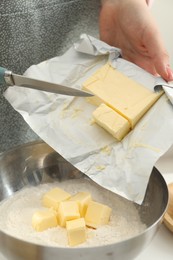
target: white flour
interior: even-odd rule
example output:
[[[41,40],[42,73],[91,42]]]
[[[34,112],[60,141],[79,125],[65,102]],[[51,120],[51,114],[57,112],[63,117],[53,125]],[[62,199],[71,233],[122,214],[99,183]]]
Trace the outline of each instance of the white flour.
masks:
[[[96,230],[91,229],[87,229],[87,241],[79,246],[84,247],[104,245],[121,241],[134,236],[146,229],[145,225],[141,223],[137,210],[133,204],[114,194],[108,191],[104,191],[93,183],[83,179],[77,179],[73,180],[70,180],[59,183],[60,182],[39,185],[41,186],[26,188],[18,192],[12,197],[6,200],[0,204],[0,229],[5,232],[15,237],[38,244],[61,247],[68,247],[67,240],[66,229],[60,227],[52,228],[42,232],[36,232],[32,227],[31,222],[33,213],[39,209],[42,209],[41,200],[44,193],[55,187],[59,187],[72,194],[74,194],[80,191],[87,191],[91,193],[94,200],[108,205],[112,210],[111,218],[109,224],[101,227]]]

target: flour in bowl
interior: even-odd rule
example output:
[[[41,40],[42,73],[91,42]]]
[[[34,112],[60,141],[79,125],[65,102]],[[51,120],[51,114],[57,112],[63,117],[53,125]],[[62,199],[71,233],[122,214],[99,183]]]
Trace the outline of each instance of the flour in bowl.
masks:
[[[87,238],[86,242],[75,247],[85,247],[105,245],[125,240],[139,234],[146,229],[146,225],[141,222],[138,212],[134,204],[109,191],[103,189],[94,183],[86,179],[75,179],[73,180],[69,180],[62,182],[58,182],[43,184],[36,187],[29,187],[17,192],[11,197],[0,203],[0,230],[17,238],[30,242],[43,245],[59,247],[69,247],[67,239],[66,229],[61,227],[51,228],[42,232],[36,232],[32,227],[32,217],[35,212],[43,208],[41,201],[44,194],[54,187],[59,187],[73,195],[74,194],[81,191],[86,191],[91,193],[93,199],[98,202],[103,203],[112,208],[111,218],[109,224],[102,226],[95,230],[93,229],[87,228]]]

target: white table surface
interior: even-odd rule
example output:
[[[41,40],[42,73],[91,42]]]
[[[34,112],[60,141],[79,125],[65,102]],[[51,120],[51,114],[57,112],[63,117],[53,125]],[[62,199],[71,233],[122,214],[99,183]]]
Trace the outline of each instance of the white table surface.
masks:
[[[173,234],[167,230],[167,229],[163,224],[160,229],[151,243],[135,260],[151,260],[155,259],[160,260],[172,260],[173,258]]]
[[[135,260],[151,260],[155,259],[160,260],[173,260],[173,233],[172,233],[166,228],[164,224],[162,224],[159,230],[156,234],[154,238],[150,244]],[[170,174],[164,174],[165,179],[167,183],[173,182],[173,173],[168,173]],[[173,164],[172,162],[172,166],[173,168]]]

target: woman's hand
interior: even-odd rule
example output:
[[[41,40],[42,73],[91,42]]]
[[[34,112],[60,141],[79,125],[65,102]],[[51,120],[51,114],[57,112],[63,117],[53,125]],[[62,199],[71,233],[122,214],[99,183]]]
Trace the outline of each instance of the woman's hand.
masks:
[[[160,34],[152,16],[145,0],[103,0],[102,8],[100,15],[100,38],[104,41],[113,46],[120,48],[122,51],[122,57],[136,64],[154,75],[158,75],[162,76],[165,80],[169,81],[173,80],[173,73],[169,65],[169,58],[161,38]]]

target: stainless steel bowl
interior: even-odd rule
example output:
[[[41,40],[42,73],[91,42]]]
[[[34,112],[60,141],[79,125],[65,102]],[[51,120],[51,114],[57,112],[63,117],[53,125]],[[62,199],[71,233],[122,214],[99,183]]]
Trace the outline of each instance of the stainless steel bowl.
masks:
[[[161,222],[168,203],[168,191],[167,186],[162,176],[155,167],[152,172],[143,204],[141,206],[135,205],[139,212],[141,219],[147,226],[146,230],[138,235],[127,240],[109,245],[85,248],[60,248],[42,246],[34,244],[12,237],[1,231],[0,232],[0,250],[7,259],[18,260],[58,260],[71,260],[75,259],[88,260],[111,260],[115,259],[128,260],[133,259],[149,244],[156,232]],[[36,185],[43,183],[67,179],[83,178],[85,175],[80,172],[65,160],[44,142],[34,142],[16,148],[0,155],[0,202],[17,191],[28,185]]]

